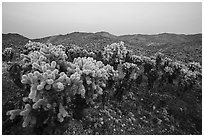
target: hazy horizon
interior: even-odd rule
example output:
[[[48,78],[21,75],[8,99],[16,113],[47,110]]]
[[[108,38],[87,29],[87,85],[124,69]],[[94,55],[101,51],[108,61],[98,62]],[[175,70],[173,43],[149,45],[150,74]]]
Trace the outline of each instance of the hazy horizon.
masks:
[[[107,33],[109,33],[116,36],[132,35],[140,35],[138,34],[143,35],[155,35],[167,33],[168,34],[184,35],[192,35],[201,34],[202,36],[202,32],[198,33],[200,32],[196,33],[188,33],[190,34],[182,33],[178,33],[164,32],[152,34],[138,33],[128,34],[116,35],[109,32]],[[3,33],[1,33],[6,35],[7,34],[18,34],[27,38],[31,39],[35,39],[48,37],[53,36],[64,35],[74,33],[77,31],[73,32],[75,31],[63,34],[56,34],[44,36],[32,38],[26,36],[20,33],[16,32],[11,32]],[[88,32],[78,31],[76,32],[83,33],[98,33],[96,32]],[[103,31],[97,31],[100,32],[105,32]]]
[[[161,2],[147,3],[130,2],[110,3],[81,3],[83,2],[77,3],[42,3],[38,2],[34,3],[29,2],[29,3],[24,2],[22,3],[7,2],[3,2],[2,7],[2,33],[6,34],[9,33],[17,33],[31,39],[35,38],[39,38],[56,35],[62,34],[63,35],[68,34],[74,32],[79,32],[94,33],[104,31],[117,36],[122,35],[143,34],[147,34],[149,35],[165,33],[186,34],[195,34],[202,33],[202,2],[174,3]]]

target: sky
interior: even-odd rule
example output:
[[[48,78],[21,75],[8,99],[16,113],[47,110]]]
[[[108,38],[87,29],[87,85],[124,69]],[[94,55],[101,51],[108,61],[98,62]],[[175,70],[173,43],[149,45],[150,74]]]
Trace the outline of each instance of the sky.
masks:
[[[31,38],[38,38],[55,35],[61,34],[65,34],[73,32],[93,32],[106,31],[112,34],[116,35],[139,34],[151,34],[166,33],[189,34],[202,33],[202,2],[196,2],[195,3],[189,2],[185,2],[177,3],[179,2],[169,3],[165,2],[163,3],[153,2],[155,3],[145,2],[147,3],[131,2],[126,3],[124,2],[91,3],[89,2],[81,3],[83,2],[73,3],[69,2],[65,3],[59,2],[60,3],[37,2],[33,3],[29,2],[28,3],[24,2],[3,2],[2,7],[2,33],[18,33],[26,37]]]

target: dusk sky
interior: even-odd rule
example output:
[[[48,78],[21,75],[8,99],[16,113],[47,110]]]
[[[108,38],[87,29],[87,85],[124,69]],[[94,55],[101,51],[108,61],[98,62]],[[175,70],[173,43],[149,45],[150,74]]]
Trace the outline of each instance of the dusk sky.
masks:
[[[42,2],[34,3],[19,3],[21,2],[15,3],[8,3],[4,2],[2,5],[2,27],[3,33],[18,33],[26,37],[31,38],[37,38],[61,34],[65,34],[73,32],[93,32],[106,31],[110,33],[115,35],[134,34],[155,34],[167,32],[170,33],[176,33],[193,34],[202,32],[202,2],[194,3],[165,3],[137,3],[139,2],[131,3],[126,3],[122,2],[118,3],[40,3]]]

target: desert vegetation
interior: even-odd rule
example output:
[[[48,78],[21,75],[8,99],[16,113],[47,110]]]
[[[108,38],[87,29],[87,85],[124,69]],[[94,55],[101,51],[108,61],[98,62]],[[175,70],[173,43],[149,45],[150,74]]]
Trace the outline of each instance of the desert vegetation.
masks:
[[[11,47],[6,47],[3,52],[2,75],[2,93],[3,97],[2,122],[3,134],[38,134],[42,135],[51,134],[61,134],[65,135],[72,134],[110,135],[155,134],[153,135],[166,134],[179,135],[202,134],[202,68],[199,62],[189,60],[185,62],[171,58],[164,53],[159,52],[149,55],[143,55],[126,47],[126,43],[121,41],[106,45],[98,49],[90,49],[74,44],[65,45],[40,42],[28,41],[25,45],[19,48],[18,53]]]

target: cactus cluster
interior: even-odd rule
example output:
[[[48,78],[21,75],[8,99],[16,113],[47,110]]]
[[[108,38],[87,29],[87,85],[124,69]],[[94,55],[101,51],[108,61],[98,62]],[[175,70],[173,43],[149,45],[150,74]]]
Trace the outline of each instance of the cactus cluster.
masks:
[[[103,55],[103,59],[109,62],[113,61],[112,60],[117,63],[123,63],[125,60],[127,54],[129,50],[128,51],[124,45],[124,41],[123,43],[122,41],[118,43],[114,43],[110,45],[106,45],[108,46],[104,47],[104,50],[102,54]]]
[[[5,48],[3,51],[2,56],[2,60],[5,61],[12,61],[12,60],[14,56],[14,49],[10,47],[9,48]]]
[[[34,125],[38,119],[37,115],[35,115],[36,111],[44,112],[45,110],[48,114],[48,118],[44,119],[44,124],[56,120],[59,122],[63,122],[71,115],[69,106],[75,101],[77,97],[84,101],[90,106],[95,104],[108,92],[112,90],[115,92],[114,97],[119,97],[122,99],[123,94],[128,91],[134,83],[141,83],[143,80],[148,82],[148,89],[158,87],[167,82],[170,82],[167,84],[173,84],[172,80],[181,80],[175,84],[178,88],[180,86],[188,88],[196,82],[196,80],[202,78],[200,65],[196,63],[191,63],[187,65],[180,62],[174,62],[170,59],[159,53],[152,57],[132,55],[132,52],[126,49],[123,42],[118,43],[114,43],[105,47],[101,53],[95,51],[89,52],[86,50],[78,47],[70,48],[66,48],[61,45],[56,46],[51,44],[45,44],[34,42],[29,42],[26,46],[29,50],[28,54],[21,54],[22,59],[21,66],[31,66],[31,70],[22,72],[21,81],[29,90],[29,92],[23,100],[24,104],[23,109],[17,109],[8,111],[7,115],[10,115],[10,120],[14,119],[18,115],[23,116],[23,127],[30,125]],[[102,54],[101,59],[98,55]]]
[[[65,106],[69,105],[61,101],[65,98],[68,99],[77,94],[88,101],[96,99],[99,96],[103,94],[103,90],[105,90],[106,82],[109,78],[116,73],[110,65],[104,65],[102,61],[97,61],[90,57],[82,57],[75,58],[73,62],[66,61],[67,58],[63,46],[58,46],[41,44],[39,51],[32,51],[27,55],[22,55],[23,59],[23,65],[32,65],[32,70],[23,74],[21,79],[21,83],[30,87],[29,95],[24,99],[25,105],[25,109],[21,110],[19,109],[10,111],[6,114],[11,115],[11,119],[14,119],[15,115],[20,115],[24,117],[23,128],[30,124],[34,124],[37,117],[33,116],[34,111],[32,110],[42,109],[45,111],[49,111],[51,110],[56,111],[56,116],[59,122],[63,122],[65,118],[69,116]],[[62,60],[66,71],[60,71],[61,63]],[[55,61],[50,57],[55,57]]]

